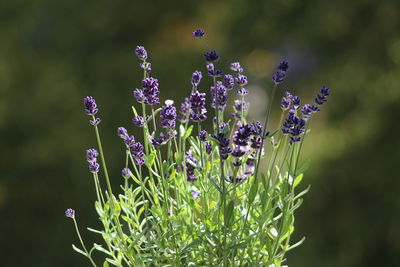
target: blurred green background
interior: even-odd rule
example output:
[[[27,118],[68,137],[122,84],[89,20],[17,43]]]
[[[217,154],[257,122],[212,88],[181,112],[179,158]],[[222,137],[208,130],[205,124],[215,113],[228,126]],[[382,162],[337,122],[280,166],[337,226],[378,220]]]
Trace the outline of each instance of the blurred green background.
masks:
[[[77,243],[72,222],[64,216],[64,209],[75,207],[81,228],[100,226],[93,207],[94,191],[84,158],[84,150],[95,145],[94,133],[83,110],[82,98],[87,95],[94,95],[100,108],[102,136],[115,189],[121,181],[120,172],[125,157],[115,128],[122,125],[134,132],[131,120],[132,89],[139,85],[141,73],[132,49],[137,45],[144,45],[149,51],[154,76],[160,79],[161,99],[174,98],[178,104],[190,90],[189,81],[191,72],[196,69],[204,70],[202,54],[205,48],[189,34],[200,26],[207,31],[206,40],[222,57],[219,63],[226,67],[232,61],[241,61],[249,78],[254,117],[262,116],[267,101],[273,68],[280,59],[287,59],[292,65],[282,90],[289,89],[306,101],[311,101],[318,88],[324,84],[332,88],[332,96],[313,122],[311,135],[307,139],[303,159],[312,161],[305,181],[313,185],[296,217],[296,239],[307,236],[305,244],[288,254],[288,264],[295,267],[334,266],[395,266],[400,252],[400,220],[399,175],[400,143],[399,138],[400,106],[400,2],[396,0],[375,1],[371,0],[302,1],[298,0],[265,1],[257,0],[208,1],[38,0],[0,1],[0,266],[88,266],[88,261],[71,250],[71,243]],[[83,231],[86,242],[100,242],[93,234]],[[208,93],[207,81],[200,88]],[[278,117],[278,107],[276,103],[273,115]]]

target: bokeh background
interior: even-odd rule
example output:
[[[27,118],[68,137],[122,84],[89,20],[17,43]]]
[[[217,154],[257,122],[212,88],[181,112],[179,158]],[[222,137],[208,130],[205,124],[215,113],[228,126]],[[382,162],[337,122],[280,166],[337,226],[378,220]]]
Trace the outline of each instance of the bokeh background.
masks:
[[[178,104],[190,90],[189,80],[192,70],[204,68],[203,58],[204,46],[189,35],[199,26],[207,31],[206,40],[221,56],[225,70],[231,61],[240,61],[249,75],[253,117],[262,117],[269,96],[273,69],[279,60],[286,59],[292,64],[282,91],[288,89],[309,102],[323,83],[332,89],[332,97],[312,124],[312,131],[306,142],[303,160],[312,162],[304,181],[313,185],[296,217],[296,239],[306,236],[306,242],[299,248],[288,253],[288,264],[293,267],[336,266],[396,266],[400,250],[400,218],[399,177],[400,143],[399,138],[400,106],[400,2],[396,0],[375,1],[371,0],[302,1],[298,0],[165,1],[79,0],[15,0],[0,2],[0,266],[88,266],[87,260],[71,250],[71,243],[77,243],[72,222],[64,217],[64,209],[75,207],[81,228],[100,226],[93,207],[94,191],[84,158],[84,150],[95,145],[94,134],[83,111],[82,98],[87,95],[95,96],[100,107],[101,130],[115,189],[121,181],[120,172],[124,158],[120,141],[116,135],[116,127],[124,126],[134,133],[135,129],[131,123],[130,105],[134,103],[131,90],[139,85],[141,73],[132,49],[137,45],[144,45],[149,51],[154,76],[160,80],[162,100],[173,98]],[[85,242],[100,242],[93,234],[83,231]],[[272,114],[276,118],[279,109],[277,103]],[[205,81],[200,89],[209,92]]]

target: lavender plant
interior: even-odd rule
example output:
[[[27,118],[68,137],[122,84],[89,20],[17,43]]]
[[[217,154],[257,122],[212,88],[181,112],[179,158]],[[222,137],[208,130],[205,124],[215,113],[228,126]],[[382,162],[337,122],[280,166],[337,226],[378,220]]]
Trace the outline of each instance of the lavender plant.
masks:
[[[248,80],[239,62],[230,64],[231,74],[225,74],[215,66],[220,57],[214,49],[205,53],[206,73],[211,80],[209,96],[199,87],[204,75],[199,71],[194,71],[191,80],[191,89],[178,111],[172,100],[168,100],[160,107],[158,80],[151,75],[151,67],[145,47],[137,46],[135,52],[143,72],[141,87],[132,91],[137,103],[132,106],[132,123],[143,131],[144,140],[138,140],[123,127],[117,128],[117,134],[121,139],[121,150],[126,155],[125,166],[121,171],[122,183],[119,194],[112,190],[99,132],[98,108],[95,99],[90,96],[84,98],[85,111],[95,132],[98,151],[93,148],[86,150],[86,159],[93,178],[96,195],[95,208],[103,227],[99,230],[87,228],[104,239],[103,245],[95,244],[87,249],[80,235],[74,210],[68,209],[65,216],[73,219],[81,247],[73,245],[73,249],[87,257],[93,266],[97,266],[92,257],[94,250],[104,254],[103,266],[281,266],[287,252],[300,245],[305,238],[293,243],[291,239],[294,229],[294,213],[302,203],[302,197],[309,189],[298,190],[306,167],[299,164],[300,153],[314,113],[318,113],[330,94],[330,89],[324,86],[319,91],[313,104],[302,104],[299,97],[286,92],[280,101],[281,117],[279,124],[274,127],[269,120],[275,95],[280,93],[280,86],[284,80],[290,65],[285,61],[280,62],[272,79],[272,90],[264,123],[248,119],[249,104],[246,100]],[[234,98],[231,116],[227,116],[228,96]],[[192,33],[193,38],[202,39],[205,33],[201,28]],[[205,129],[203,122],[212,119],[212,129]],[[206,98],[210,98],[211,108],[206,108]]]

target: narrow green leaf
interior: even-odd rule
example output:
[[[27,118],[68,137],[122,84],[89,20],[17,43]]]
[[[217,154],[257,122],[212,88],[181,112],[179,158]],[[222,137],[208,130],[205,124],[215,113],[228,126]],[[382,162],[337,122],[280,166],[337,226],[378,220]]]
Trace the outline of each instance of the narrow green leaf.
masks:
[[[87,256],[86,252],[85,252],[78,248],[73,244],[72,243],[72,248],[77,252],[85,256]]]
[[[293,185],[294,188],[302,181],[303,177],[303,173],[300,173],[295,179]]]
[[[232,199],[228,204],[226,208],[225,214],[224,218],[225,218],[224,224],[226,225],[224,226],[229,226],[231,220],[233,216],[234,202]]]
[[[189,137],[193,129],[193,125],[191,125],[187,130],[184,137],[185,140]]]
[[[295,248],[299,246],[305,241],[306,237],[303,237],[302,239],[293,245],[289,247],[286,251],[288,251]]]
[[[182,139],[185,135],[185,129],[183,124],[182,123],[179,127],[180,138],[181,137]]]
[[[109,264],[106,260],[103,264],[103,267],[109,267]]]
[[[150,168],[153,164],[156,156],[156,152],[158,151],[154,150],[145,158],[146,167],[147,165]]]
[[[250,189],[249,194],[249,198],[248,196],[249,203],[252,203],[254,200],[258,190],[258,185],[257,181],[254,181]]]
[[[221,193],[223,193],[222,189],[221,189],[213,178],[210,178],[211,184]]]

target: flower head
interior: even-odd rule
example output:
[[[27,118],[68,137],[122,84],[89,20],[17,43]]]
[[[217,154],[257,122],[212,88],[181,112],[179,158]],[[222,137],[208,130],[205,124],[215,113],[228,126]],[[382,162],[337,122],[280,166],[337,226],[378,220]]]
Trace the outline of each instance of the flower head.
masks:
[[[142,82],[142,87],[144,88],[143,93],[145,98],[144,99],[144,103],[150,105],[160,104],[159,103],[159,99],[158,94],[159,96],[159,92],[158,85],[159,87],[158,80],[152,77],[147,77],[149,78],[145,78]]]
[[[177,114],[176,113],[176,109],[173,105],[173,101],[171,100],[166,100],[165,102],[165,106],[162,106],[162,109],[160,113],[161,123],[161,127],[164,128],[173,128],[175,127]]]
[[[284,60],[282,61],[281,61],[277,67],[277,70],[284,72],[286,72],[288,70],[289,66],[288,62]]]
[[[135,116],[134,118],[133,116],[132,122],[135,126],[139,127],[143,127],[146,122],[146,120],[141,116]]]
[[[189,98],[186,97],[180,107],[179,113],[181,113],[178,116],[178,120],[183,123],[184,123],[188,120],[190,111],[190,105]]]
[[[75,218],[75,210],[74,210],[70,208],[65,211],[65,216],[73,219]]]
[[[207,62],[214,62],[219,60],[219,57],[216,51],[214,50],[213,50],[206,52],[204,55],[204,56]]]
[[[205,130],[201,130],[199,134],[199,137],[200,141],[205,142],[207,139],[207,131]]]
[[[223,76],[223,84],[227,90],[232,90],[234,87],[234,79],[232,75],[228,74],[227,74]]]
[[[122,171],[122,176],[126,179],[130,177],[131,175],[132,174],[130,169],[128,168],[123,168]]]
[[[97,162],[97,158],[99,155],[99,154],[96,149],[90,149],[86,150],[86,159],[89,164],[89,171],[92,173],[98,173],[99,169],[99,165]]]
[[[230,68],[233,71],[238,74],[242,73],[243,72],[243,68],[241,66],[239,62],[233,62],[235,63],[231,63]]]
[[[193,87],[197,88],[197,87],[199,84],[202,78],[202,73],[199,71],[195,71],[194,73],[193,71],[191,82],[193,86]]]
[[[95,100],[92,96],[88,96],[84,98],[84,103],[85,111],[87,115],[93,115],[97,114],[98,110],[97,105]]]
[[[227,100],[227,91],[225,87],[222,83],[223,82],[218,81],[216,85],[217,86],[212,86],[210,89],[212,100],[211,106],[215,108],[217,106],[218,106],[218,110],[224,110],[225,106],[226,108]]]
[[[319,106],[320,106],[327,101],[327,99],[330,94],[330,88],[324,86],[320,88],[320,90],[315,99],[315,103]]]
[[[205,101],[206,101],[205,97],[205,93],[200,93],[197,91],[193,93],[192,93],[189,99],[190,103],[190,120],[195,121],[203,121],[208,117],[205,115],[207,111],[205,107]]]
[[[193,33],[192,31],[192,37],[199,38],[203,37],[205,35],[205,31],[203,29],[199,28],[200,29],[196,29]]]
[[[133,92],[135,98],[138,103],[143,103],[145,99],[145,96],[143,90],[139,89],[135,89]]]
[[[235,78],[235,80],[236,84],[237,84],[242,87],[246,85],[248,83],[247,78],[245,75],[239,75],[239,76]]]
[[[197,181],[197,178],[195,174],[195,171],[198,160],[194,157],[191,150],[188,150],[186,154],[186,167],[187,181],[189,182],[193,182]]]
[[[135,50],[135,53],[138,58],[139,59],[143,61],[145,61],[147,58],[147,52],[143,46],[137,46]]]

